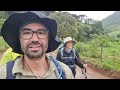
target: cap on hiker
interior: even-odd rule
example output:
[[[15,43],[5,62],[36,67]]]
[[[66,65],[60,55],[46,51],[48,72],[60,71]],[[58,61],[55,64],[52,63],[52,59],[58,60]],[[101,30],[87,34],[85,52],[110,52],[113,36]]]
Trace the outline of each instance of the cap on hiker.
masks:
[[[1,35],[2,35],[4,39],[13,50],[15,52],[20,54],[24,54],[23,53],[21,49],[19,37],[19,33],[22,27],[28,24],[33,23],[41,23],[47,27],[49,31],[49,35],[48,48],[46,52],[47,53],[55,50],[59,46],[61,42],[59,42],[56,40],[57,28],[57,24],[55,20],[53,19],[48,18],[43,12],[37,11],[39,12],[35,11],[24,11],[26,12],[17,13],[17,12],[10,15],[6,21],[4,23],[1,29]]]
[[[73,45],[74,44],[77,42],[75,40],[70,37],[66,37],[64,40],[64,45],[69,41],[73,41]]]

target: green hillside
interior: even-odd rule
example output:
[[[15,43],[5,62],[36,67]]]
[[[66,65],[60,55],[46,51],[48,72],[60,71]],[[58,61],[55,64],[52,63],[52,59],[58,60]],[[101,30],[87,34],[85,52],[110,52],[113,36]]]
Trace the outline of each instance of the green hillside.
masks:
[[[120,35],[120,30],[116,31],[114,31],[108,34],[110,37],[116,37],[119,33]]]
[[[119,31],[120,29],[120,11],[117,11],[115,12],[109,16],[102,20],[102,22],[105,32],[109,33],[115,31]]]

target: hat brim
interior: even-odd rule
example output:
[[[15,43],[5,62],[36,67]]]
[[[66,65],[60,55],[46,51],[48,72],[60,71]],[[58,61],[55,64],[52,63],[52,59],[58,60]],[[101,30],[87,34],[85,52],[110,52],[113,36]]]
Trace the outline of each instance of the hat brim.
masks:
[[[10,16],[4,23],[1,29],[1,35],[2,35],[4,39],[13,50],[15,52],[20,54],[24,54],[23,53],[21,49],[19,37],[19,29],[25,24],[29,22],[39,22],[45,25],[49,30],[49,35],[48,48],[46,52],[48,53],[54,51],[59,46],[61,42],[56,41],[55,39],[57,32],[57,25],[55,20],[48,18],[45,17],[45,19],[42,15],[42,19],[39,14],[39,16],[32,12],[27,12],[25,13],[15,13]]]
[[[76,43],[76,41],[72,39],[73,40],[69,40],[64,43],[64,47],[65,45],[68,41],[72,41],[74,46]]]

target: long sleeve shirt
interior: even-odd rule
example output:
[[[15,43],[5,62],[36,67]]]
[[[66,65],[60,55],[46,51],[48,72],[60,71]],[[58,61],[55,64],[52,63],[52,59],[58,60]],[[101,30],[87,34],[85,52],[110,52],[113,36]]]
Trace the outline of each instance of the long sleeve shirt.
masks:
[[[77,51],[75,49],[75,57],[74,61],[75,59],[75,64],[79,66],[79,67],[83,69],[83,65],[81,61],[80,57]],[[64,63],[64,60],[62,60],[61,53],[61,49],[60,49],[57,54],[57,55],[56,59]],[[71,54],[74,52],[72,50],[69,54],[65,49],[64,47],[63,51],[63,55],[66,55],[68,58],[70,55]]]

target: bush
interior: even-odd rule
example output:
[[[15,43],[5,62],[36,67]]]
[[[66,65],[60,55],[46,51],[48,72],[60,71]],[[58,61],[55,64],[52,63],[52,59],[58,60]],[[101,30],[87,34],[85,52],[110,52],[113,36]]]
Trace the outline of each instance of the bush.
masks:
[[[87,52],[83,52],[82,55],[87,57],[91,57],[91,53]]]
[[[113,44],[113,42],[107,42],[109,43],[105,46],[107,47],[111,47]]]
[[[82,58],[90,58],[84,61],[86,61],[94,65],[99,67],[100,68],[107,70],[111,70],[120,71],[120,50],[119,52],[120,48],[120,42],[111,42],[110,40],[109,45],[110,46],[104,47],[103,56],[104,59],[102,63],[100,60],[100,47],[97,48],[93,45],[89,43],[85,43],[81,42],[82,43],[77,43],[75,46],[76,50],[77,50],[81,53],[79,53]]]
[[[88,52],[88,48],[89,48],[87,44],[80,42],[82,43],[79,42],[74,46],[77,51],[81,54],[85,53],[83,52]]]
[[[81,52],[81,45],[82,44],[78,43],[73,47],[79,52]]]
[[[1,29],[1,28],[5,20],[6,19],[0,19],[0,31]],[[1,35],[1,30],[0,32],[0,37]]]
[[[92,53],[91,52],[91,57],[94,58],[100,58],[100,54],[96,52]]]
[[[9,47],[7,43],[2,39],[4,38],[0,38],[0,50],[4,50]]]
[[[113,68],[114,67],[109,64],[104,62],[102,65],[102,68],[106,70],[109,70]]]

